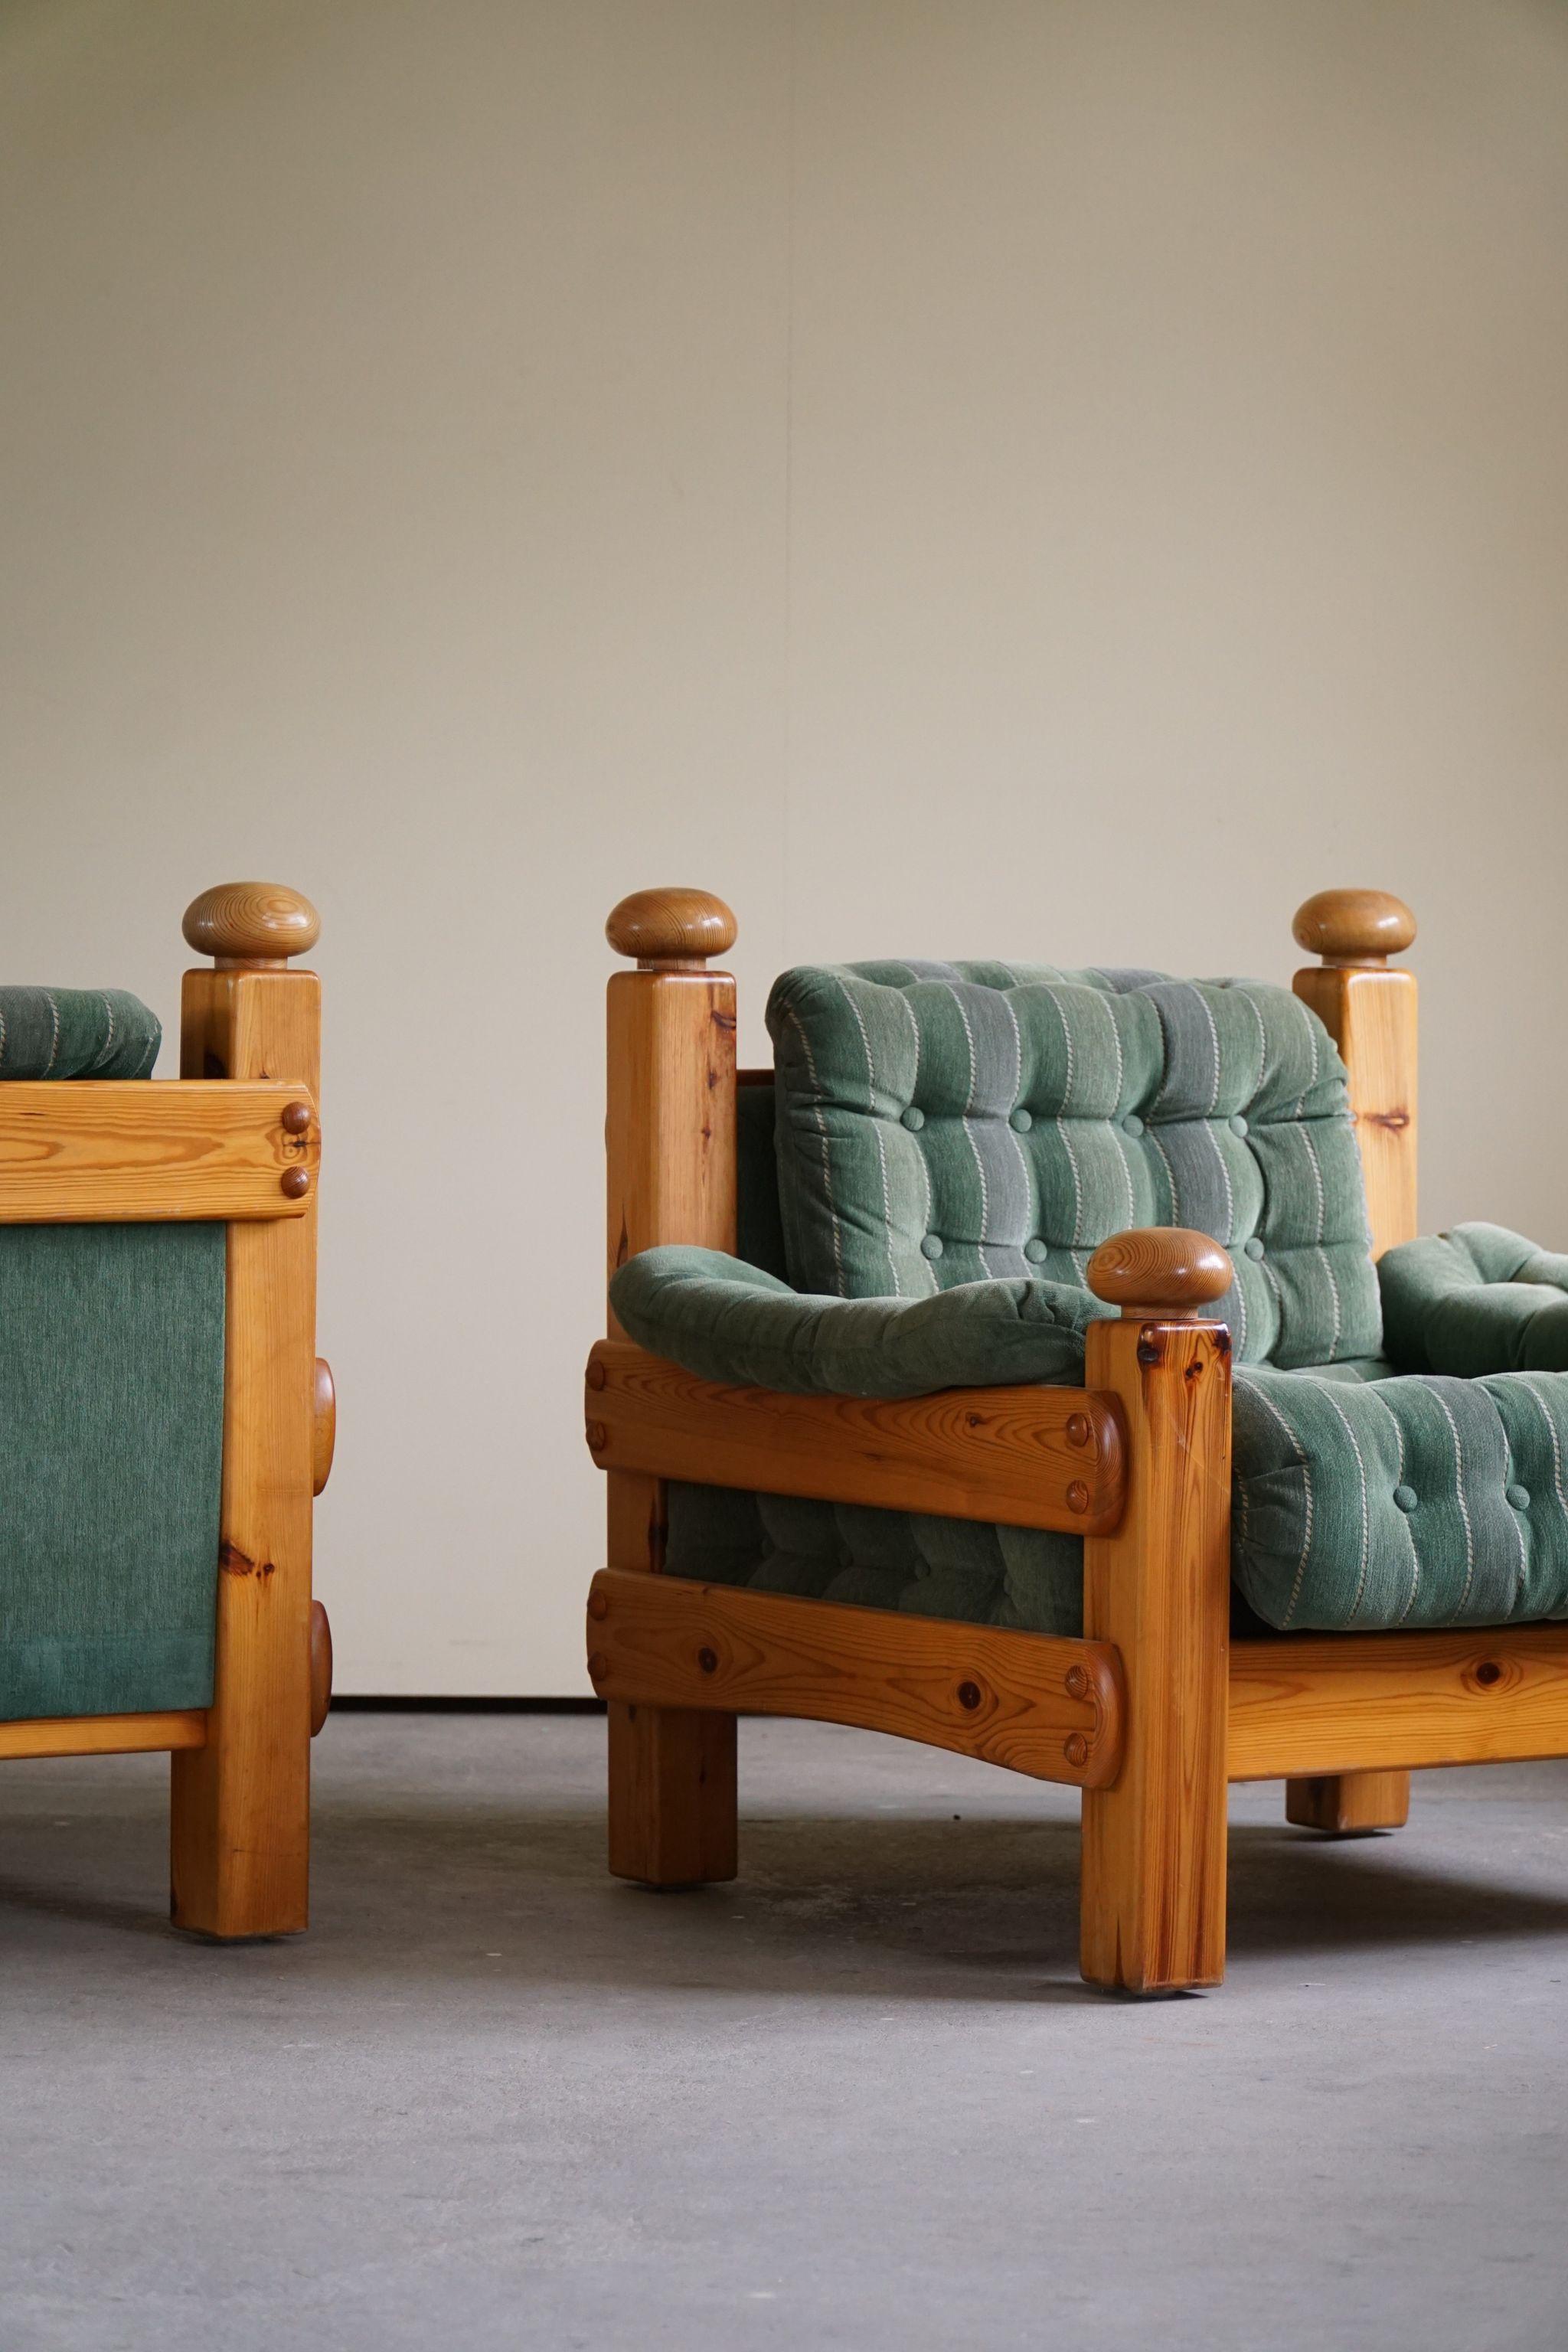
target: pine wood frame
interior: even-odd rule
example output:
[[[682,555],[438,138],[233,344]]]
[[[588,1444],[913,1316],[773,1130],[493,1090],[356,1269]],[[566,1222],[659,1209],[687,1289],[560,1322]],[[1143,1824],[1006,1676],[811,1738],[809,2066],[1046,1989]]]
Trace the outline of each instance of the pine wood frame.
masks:
[[[268,885],[236,883],[203,894],[185,913],[186,940],[216,956],[216,968],[187,971],[183,991],[179,1080],[16,1083],[0,1087],[0,1223],[203,1219],[227,1225],[222,1490],[213,1703],[209,1708],[0,1723],[0,1759],[165,1750],[172,1755],[171,1915],[176,1926],[221,1939],[300,1932],[308,1923],[310,1742],[330,1704],[331,1642],[324,1611],[311,1597],[311,1503],[330,1472],[336,1409],[330,1370],[315,1354],[316,1206],[319,1171],[320,982],[287,959],[313,946],[320,926],[308,900]]]
[[[590,1355],[584,1396],[587,1439],[608,1485],[608,1565],[589,1588],[589,1675],[608,1703],[610,1869],[659,1886],[736,1874],[735,1717],[738,1711],[799,1716],[880,1728],[1083,1790],[1082,1973],[1090,1982],[1147,1994],[1218,1984],[1225,1966],[1226,1783],[1284,1778],[1290,1821],[1335,1835],[1397,1826],[1407,1815],[1410,1768],[1568,1754],[1568,1624],[1469,1632],[1229,1641],[1229,1335],[1200,1310],[1229,1283],[1230,1265],[1197,1235],[1121,1235],[1090,1261],[1089,1283],[1122,1312],[1090,1328],[1083,1391],[963,1391],[889,1404],[720,1388],[644,1354],[616,1331]],[[1085,1636],[1077,1642],[705,1584],[662,1574],[666,1477],[1084,1532]],[[701,892],[662,889],[622,901],[606,925],[611,945],[637,963],[609,981],[608,1265],[658,1242],[735,1248],[735,987],[710,964],[736,937],[730,909]],[[1297,941],[1322,957],[1293,982],[1335,1037],[1348,1069],[1376,1253],[1415,1234],[1416,996],[1413,976],[1386,963],[1415,939],[1409,910],[1384,893],[1335,890],[1308,901],[1296,917]]]

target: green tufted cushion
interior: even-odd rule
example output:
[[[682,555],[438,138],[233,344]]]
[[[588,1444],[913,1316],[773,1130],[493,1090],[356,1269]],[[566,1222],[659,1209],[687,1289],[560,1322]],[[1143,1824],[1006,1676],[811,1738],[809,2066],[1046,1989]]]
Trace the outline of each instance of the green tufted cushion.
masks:
[[[1237,1368],[1234,1414],[1233,1579],[1254,1619],[1283,1630],[1431,1627],[1568,1615],[1568,1374],[1513,1375],[1475,1380],[1393,1376],[1385,1361],[1365,1359],[1315,1369]],[[1075,1382],[1083,1377],[1083,1330],[1098,1303],[1063,1286],[993,1281],[910,1300],[801,1297],[770,1275],[713,1252],[668,1246],[636,1256],[613,1279],[612,1305],[633,1339],[710,1380],[792,1391],[889,1396],[1026,1379]],[[1081,1548],[1068,1536],[812,1501],[671,1486],[667,1562],[672,1572],[1041,1631],[1077,1631],[1080,1608]]]
[[[150,1076],[162,1039],[157,1017],[135,997],[127,992],[0,986],[0,1081],[84,1078],[132,1079]]]
[[[1285,1630],[1493,1625],[1568,1616],[1568,1375],[1520,1373],[1471,1380],[1434,1376],[1391,1378],[1356,1388],[1305,1375],[1258,1370],[1237,1378],[1235,1395],[1233,1572],[1240,1591],[1265,1622]]]
[[[1388,1251],[1378,1265],[1389,1353],[1401,1370],[1444,1372],[1468,1377],[1514,1370],[1568,1370],[1568,1257],[1539,1250],[1527,1239],[1496,1225],[1468,1223],[1443,1235],[1423,1237]]]
[[[1212,1234],[1237,1259],[1237,1284],[1215,1311],[1230,1323],[1239,1360],[1290,1366],[1375,1356],[1380,1345],[1379,1303],[1342,1066],[1321,1021],[1291,992],[1258,982],[1180,981],[1147,971],[1061,971],[1045,966],[879,962],[791,970],[773,985],[767,1015],[775,1047],[777,1180],[787,1272],[796,1289],[847,1297],[916,1297],[994,1276],[1039,1276],[1079,1286],[1094,1246],[1128,1226],[1184,1224]]]

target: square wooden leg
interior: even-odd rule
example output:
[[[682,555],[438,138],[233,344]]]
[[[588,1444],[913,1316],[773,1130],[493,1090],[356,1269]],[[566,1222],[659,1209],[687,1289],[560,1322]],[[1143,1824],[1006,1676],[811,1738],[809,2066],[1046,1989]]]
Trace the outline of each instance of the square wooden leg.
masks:
[[[1220,1326],[1126,1318],[1089,1326],[1088,1386],[1116,1393],[1125,1420],[1129,1488],[1126,1514],[1115,1534],[1086,1541],[1085,1634],[1117,1643],[1128,1684],[1128,1732],[1122,1767],[1112,1787],[1084,1793],[1081,1971],[1088,1981],[1147,1995],[1218,1984],[1225,1972],[1230,1388],[1228,1339]]]
[[[675,1886],[732,1879],[737,1874],[736,1718],[731,1714],[614,1703],[609,1706],[609,1869],[616,1875],[658,1886]]]
[[[1288,1780],[1286,1811],[1289,1822],[1335,1836],[1356,1836],[1404,1827],[1409,1815],[1410,1773],[1392,1769]]]

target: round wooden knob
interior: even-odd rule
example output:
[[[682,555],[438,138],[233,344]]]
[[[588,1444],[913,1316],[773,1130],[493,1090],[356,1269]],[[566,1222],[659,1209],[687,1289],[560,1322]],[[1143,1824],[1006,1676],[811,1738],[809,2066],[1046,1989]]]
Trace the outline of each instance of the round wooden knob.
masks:
[[[605,935],[613,949],[645,967],[694,965],[727,952],[737,938],[737,919],[723,900],[698,889],[668,887],[634,893],[618,903],[606,921]]]
[[[1401,899],[1388,893],[1369,889],[1331,889],[1315,894],[1298,909],[1292,924],[1296,943],[1331,964],[1379,965],[1409,947],[1416,936],[1415,918]]]
[[[321,1601],[313,1600],[310,1612],[310,1737],[317,1736],[324,1725],[331,1706],[333,1673],[333,1658],[331,1628],[326,1610]]]
[[[281,886],[258,882],[239,882],[213,887],[197,897],[186,909],[183,922],[184,938],[195,951],[214,956],[221,969],[240,966],[281,966],[291,957],[308,952],[317,941],[321,929],[318,911],[303,895]]]
[[[1153,1309],[1178,1316],[1193,1316],[1225,1295],[1234,1279],[1234,1268],[1226,1252],[1205,1234],[1175,1227],[1131,1230],[1111,1237],[1093,1253],[1085,1270],[1088,1286],[1097,1297],[1123,1309]]]

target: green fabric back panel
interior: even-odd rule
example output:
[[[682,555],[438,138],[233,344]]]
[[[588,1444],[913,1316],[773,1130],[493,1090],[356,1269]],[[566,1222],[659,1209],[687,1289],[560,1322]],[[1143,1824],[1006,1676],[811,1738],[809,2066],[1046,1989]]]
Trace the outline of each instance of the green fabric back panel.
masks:
[[[1381,1346],[1379,1301],[1342,1065],[1320,1020],[1290,992],[1256,982],[1178,981],[1157,973],[980,963],[879,962],[791,970],[773,985],[767,1015],[775,1047],[777,1183],[789,1278],[798,1290],[846,1297],[915,1297],[996,1276],[1040,1276],[1076,1286],[1097,1244],[1129,1226],[1179,1223],[1206,1232],[1231,1249],[1238,1280],[1215,1311],[1229,1323],[1239,1360],[1292,1366],[1375,1357]]]
[[[1540,1250],[1523,1237],[1496,1225],[1468,1223],[1441,1235],[1423,1237],[1386,1252],[1378,1267],[1389,1353],[1401,1370],[1448,1373],[1468,1378],[1515,1370],[1568,1370],[1568,1256]]]
[[[0,1226],[0,1719],[202,1706],[210,1703],[217,1570],[224,1376],[225,1226],[207,1223]]]
[[[161,1025],[148,1008],[128,992],[0,986],[0,1081],[84,1078],[129,1079],[150,1076],[161,1042]]]
[[[737,1088],[737,1134],[738,1256],[779,1279],[787,1280],[788,1273],[781,1217],[775,1160],[775,1095],[772,1085],[747,1085]]]

